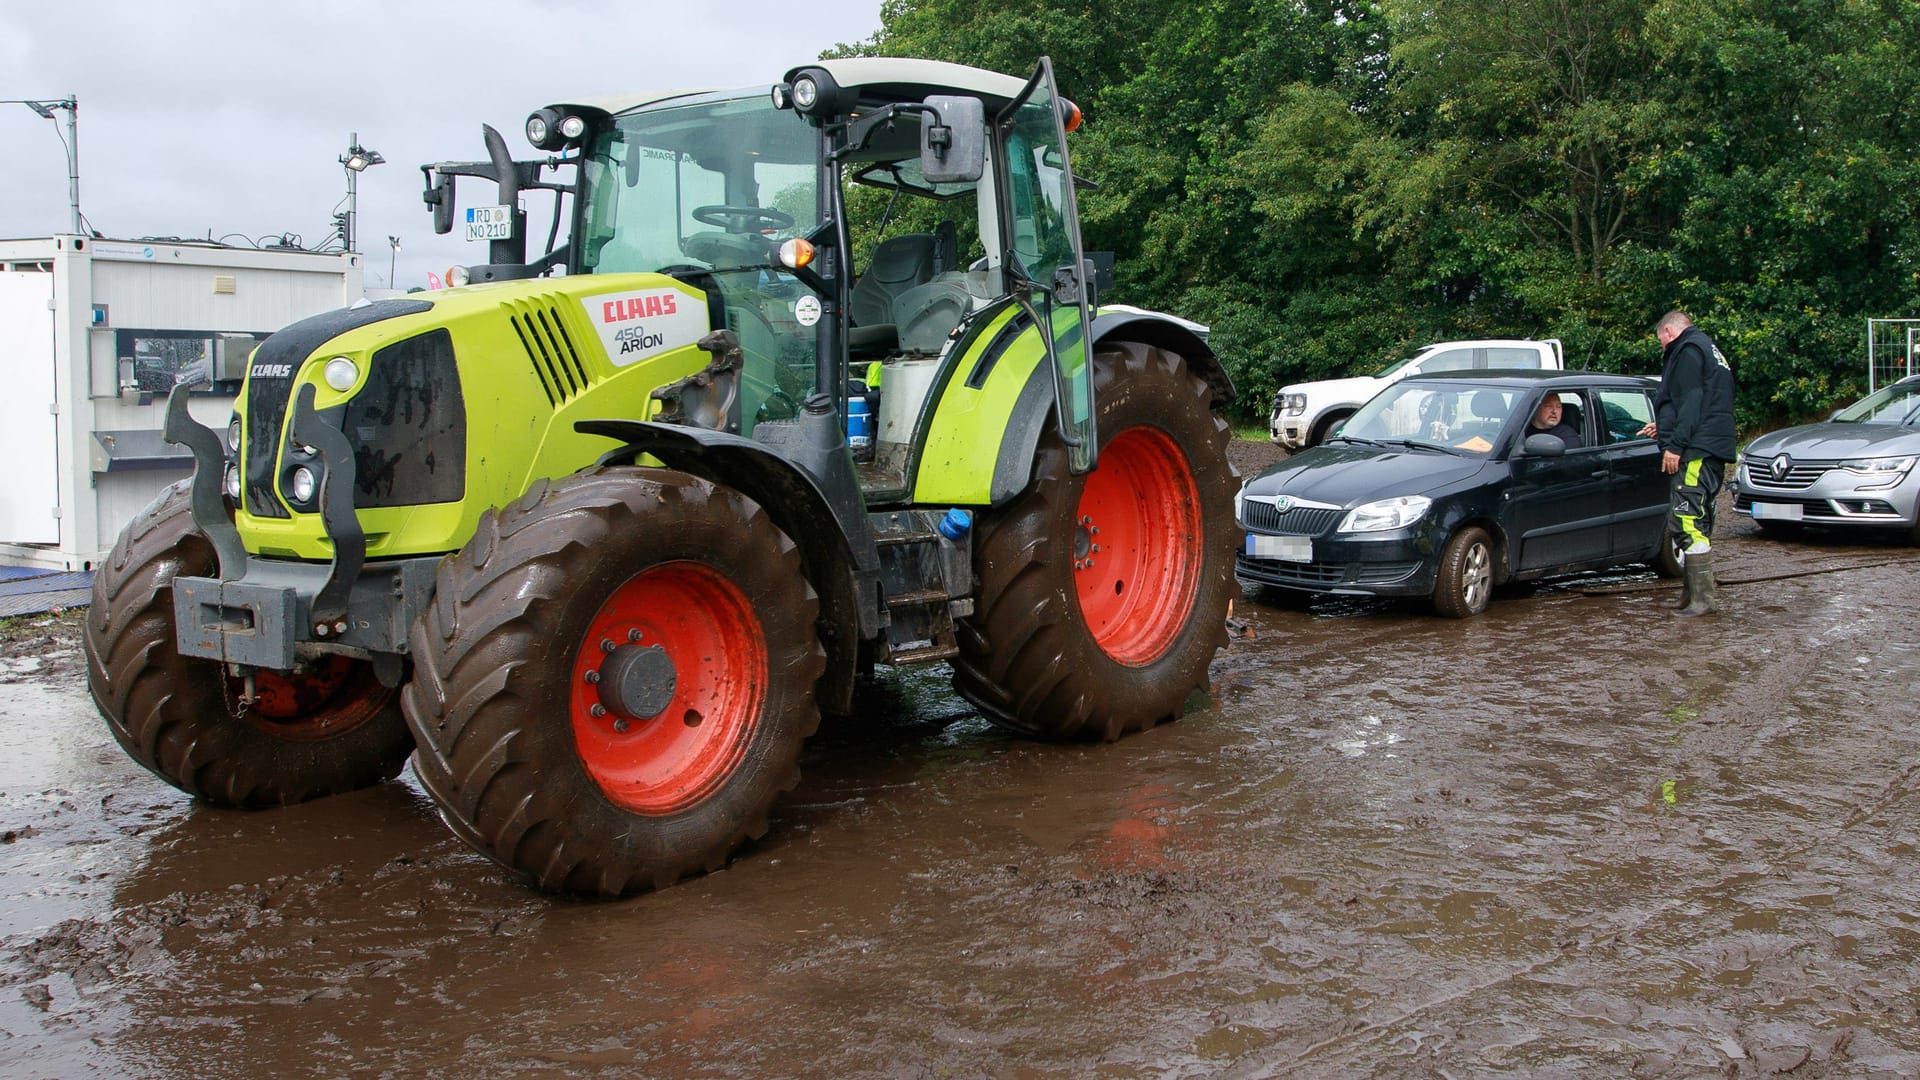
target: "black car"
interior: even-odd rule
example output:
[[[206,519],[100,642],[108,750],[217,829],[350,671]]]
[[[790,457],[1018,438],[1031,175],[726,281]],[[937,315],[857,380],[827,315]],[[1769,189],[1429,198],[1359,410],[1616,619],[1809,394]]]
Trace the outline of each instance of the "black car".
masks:
[[[1656,441],[1638,433],[1652,417],[1652,379],[1582,372],[1465,371],[1412,378],[1390,386],[1368,402],[1321,446],[1300,452],[1245,482],[1235,504],[1246,536],[1235,570],[1242,583],[1310,592],[1430,597],[1438,613],[1460,619],[1482,612],[1495,585],[1629,563],[1651,563],[1664,577],[1681,575],[1677,548],[1667,537],[1668,482]],[[1549,400],[1560,406],[1558,435],[1532,430],[1536,415]]]

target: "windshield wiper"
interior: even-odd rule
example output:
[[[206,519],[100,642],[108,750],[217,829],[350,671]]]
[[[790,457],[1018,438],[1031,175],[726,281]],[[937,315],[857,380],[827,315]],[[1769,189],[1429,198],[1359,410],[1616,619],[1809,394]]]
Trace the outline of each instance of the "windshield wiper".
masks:
[[[1381,445],[1397,446],[1406,448],[1410,450],[1427,450],[1436,451],[1458,456],[1465,452],[1452,447],[1441,444],[1426,443],[1403,438],[1399,439],[1382,440]]]

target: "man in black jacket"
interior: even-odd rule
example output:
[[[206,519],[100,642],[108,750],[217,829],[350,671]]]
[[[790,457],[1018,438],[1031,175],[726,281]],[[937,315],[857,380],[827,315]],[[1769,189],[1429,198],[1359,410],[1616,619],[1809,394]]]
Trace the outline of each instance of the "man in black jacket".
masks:
[[[1662,468],[1670,477],[1670,527],[1684,542],[1685,573],[1680,614],[1705,615],[1717,610],[1719,595],[1713,578],[1710,545],[1716,499],[1722,486],[1725,467],[1735,459],[1734,378],[1725,356],[1683,311],[1674,310],[1661,317],[1654,331],[1664,350],[1661,384],[1655,395],[1655,420],[1640,431],[1642,436],[1657,436],[1663,452]]]

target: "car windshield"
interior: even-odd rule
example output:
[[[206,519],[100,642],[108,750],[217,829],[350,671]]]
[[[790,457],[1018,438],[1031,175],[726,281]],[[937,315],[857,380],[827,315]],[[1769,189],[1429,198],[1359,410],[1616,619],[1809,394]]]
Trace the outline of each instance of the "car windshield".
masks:
[[[1497,435],[1515,408],[1519,390],[1452,381],[1432,382],[1414,379],[1397,383],[1372,399],[1341,427],[1335,437],[1355,441],[1423,447],[1478,456],[1491,455]]]
[[[1885,387],[1843,410],[1832,418],[1838,422],[1850,422],[1913,425],[1920,421],[1920,381],[1902,382]]]
[[[1414,357],[1407,357],[1395,361],[1378,371],[1374,377],[1383,378],[1390,375],[1414,361]]]

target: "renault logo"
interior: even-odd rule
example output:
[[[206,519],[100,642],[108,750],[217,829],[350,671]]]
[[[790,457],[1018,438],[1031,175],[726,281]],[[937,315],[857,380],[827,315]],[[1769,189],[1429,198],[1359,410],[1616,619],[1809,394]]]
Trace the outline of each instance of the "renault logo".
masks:
[[[1790,456],[1784,453],[1774,457],[1770,463],[1770,473],[1777,483],[1785,480],[1791,468],[1792,464]]]

